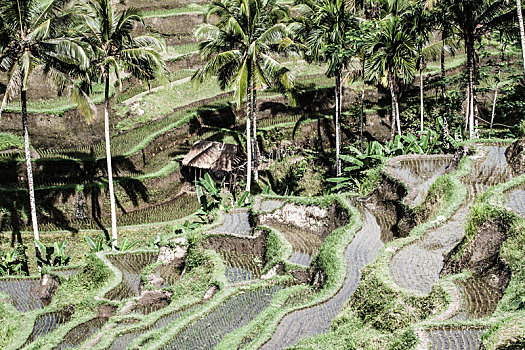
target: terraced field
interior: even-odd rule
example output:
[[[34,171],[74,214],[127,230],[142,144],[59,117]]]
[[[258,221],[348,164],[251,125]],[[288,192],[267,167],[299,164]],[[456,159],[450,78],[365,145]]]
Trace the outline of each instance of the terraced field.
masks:
[[[403,248],[395,254],[390,263],[390,272],[392,277],[397,284],[407,289],[424,293],[429,293],[434,283],[439,279],[439,275],[444,263],[444,255],[457,245],[464,236],[464,227],[470,208],[478,194],[484,192],[487,188],[506,181],[512,178],[512,174],[506,162],[504,145],[482,145],[477,155],[472,157],[474,161],[471,172],[461,179],[467,190],[467,197],[462,206],[443,224],[425,233],[421,239]],[[465,281],[456,283],[461,295],[462,304],[460,313],[455,318],[466,320],[489,316],[493,313],[502,294],[479,279],[470,278]],[[481,342],[482,329],[465,326],[466,327],[437,328],[427,331],[427,336],[430,340],[431,349],[478,349]]]
[[[452,160],[453,155],[432,155],[430,156],[403,156],[394,158],[394,160],[389,162],[387,170],[396,177],[400,179],[403,183],[408,184],[409,192],[403,201],[413,207],[419,205],[424,199],[432,183],[440,176],[445,173]]]
[[[381,230],[375,218],[368,210],[364,209],[363,216],[363,224],[362,228],[356,235],[345,251],[345,258],[347,265],[346,276],[341,289],[331,298],[327,301],[318,305],[293,312],[283,318],[269,341],[261,349],[284,349],[291,346],[304,338],[314,336],[327,331],[336,315],[340,312],[343,306],[358,286],[360,269],[373,260],[382,248],[383,244],[380,239],[381,235]]]
[[[254,209],[257,211],[265,213],[271,212],[282,207],[284,204],[284,202],[280,200],[276,200],[263,198],[261,197],[257,197],[254,204]]]
[[[0,292],[7,294],[9,302],[19,311],[24,312],[29,312],[37,309],[41,309],[43,306],[42,300],[38,297],[37,293],[40,282],[40,278],[8,278],[4,279],[0,279]]]
[[[503,294],[497,289],[491,286],[479,278],[472,277],[467,280],[455,283],[460,286],[464,303],[463,319],[473,319],[480,318],[491,315],[495,310],[499,301]]]
[[[234,330],[246,324],[252,320],[269,305],[275,294],[285,287],[277,284],[235,294],[226,301],[220,304],[205,316],[198,319],[186,326],[173,337],[170,341],[159,348],[163,350],[174,349],[210,349],[216,346],[225,335]]]
[[[73,314],[74,310],[69,308],[57,311],[51,312],[47,312],[42,314],[37,317],[34,323],[32,331],[28,338],[22,347],[29,345],[29,344],[55,330],[57,327],[70,321]]]
[[[261,275],[263,267],[263,261],[257,256],[249,254],[240,254],[223,252],[221,255],[226,263],[226,276],[230,284],[232,284],[251,281],[259,278]]]
[[[498,183],[506,181],[512,177],[504,153],[506,146],[482,146],[480,156],[475,160],[471,173],[462,179],[468,190],[467,200],[459,210],[445,223],[426,233],[422,239],[405,247],[395,254],[390,264],[390,272],[395,282],[404,288],[424,293],[429,293],[433,284],[439,279],[439,273],[443,266],[444,255],[457,245],[464,236],[464,227],[469,210],[477,194]]]
[[[122,300],[124,299],[138,296],[140,293],[141,272],[146,266],[151,264],[156,261],[157,256],[157,252],[151,252],[149,253],[129,253],[125,254],[107,255],[110,262],[122,272],[122,280],[118,286],[106,294],[105,298],[112,300]]]
[[[151,324],[137,327],[130,330],[124,330],[123,332],[119,333],[109,348],[111,350],[118,350],[125,349],[137,338],[143,334],[154,330],[163,328],[178,320],[180,318],[194,311],[198,308],[198,305],[194,305],[194,306],[180,310],[176,310],[163,315],[159,317],[156,321]]]
[[[64,337],[61,343],[57,346],[52,349],[55,350],[62,350],[75,348],[77,347],[94,334],[100,330],[107,321],[107,319],[100,317],[96,317],[75,327],[68,332]]]
[[[249,214],[247,210],[240,210],[238,209],[224,214],[224,223],[220,226],[210,231],[212,233],[226,233],[231,234],[242,235],[246,236],[251,235],[252,229],[249,220]]]
[[[308,267],[314,256],[318,254],[323,241],[321,237],[314,232],[310,232],[299,228],[287,225],[273,224],[272,227],[279,231],[292,246],[292,253],[289,259],[290,262],[296,264]]]
[[[255,205],[255,209],[262,213],[258,219],[260,224],[271,227],[280,232],[283,236],[292,246],[292,253],[289,259],[289,262],[307,267],[309,266],[313,258],[318,254],[327,234],[327,227],[336,223],[337,218],[328,218],[327,215],[337,215],[334,213],[327,214],[326,210],[316,206],[303,206],[276,200],[259,199]]]
[[[476,328],[459,327],[455,328],[437,328],[427,331],[427,335],[431,341],[431,350],[478,350],[481,343],[482,329]]]
[[[506,206],[510,208],[522,217],[525,217],[525,187],[521,186],[510,190],[504,193],[506,203]]]

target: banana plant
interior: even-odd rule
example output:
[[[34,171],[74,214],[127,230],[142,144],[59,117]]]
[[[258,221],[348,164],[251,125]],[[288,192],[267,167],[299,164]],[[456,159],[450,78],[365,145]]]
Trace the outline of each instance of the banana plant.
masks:
[[[41,256],[36,258],[44,265],[53,267],[60,266],[67,266],[71,260],[71,256],[67,255],[66,251],[67,243],[66,241],[56,242],[52,245],[54,246],[47,247],[41,242],[39,240],[35,240],[35,243],[39,248],[42,254]]]
[[[126,251],[130,250],[134,247],[140,242],[138,240],[131,242],[127,239],[129,238],[125,238],[121,243],[121,244],[117,249],[120,251]]]
[[[17,251],[18,250],[14,250],[10,252],[0,252],[0,274],[3,278],[3,276],[7,276],[19,274],[21,271],[22,265],[19,259],[19,255]]]
[[[352,146],[348,148],[349,154],[341,154],[340,157],[344,164],[348,164],[343,169],[343,176],[327,179],[327,181],[335,184],[331,191],[338,191],[360,188],[359,178],[366,174],[366,171],[373,168],[381,162],[390,151],[376,141],[372,142],[368,143],[364,151],[362,151],[356,147]]]
[[[196,188],[198,200],[202,210],[206,213],[208,213],[214,209],[219,208],[222,201],[221,193],[221,189],[223,185],[224,179],[220,186],[218,186],[211,176],[207,172],[204,177],[201,178],[196,181]]]
[[[100,236],[96,241],[89,236],[85,236],[85,239],[92,253],[96,253],[105,250],[111,250],[111,248],[108,244],[108,243],[104,237]]]

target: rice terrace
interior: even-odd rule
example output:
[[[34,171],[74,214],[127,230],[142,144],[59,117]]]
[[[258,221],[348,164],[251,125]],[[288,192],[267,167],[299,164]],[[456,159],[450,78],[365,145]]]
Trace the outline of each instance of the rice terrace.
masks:
[[[223,349],[525,350],[525,35],[522,0],[0,0],[0,349]]]

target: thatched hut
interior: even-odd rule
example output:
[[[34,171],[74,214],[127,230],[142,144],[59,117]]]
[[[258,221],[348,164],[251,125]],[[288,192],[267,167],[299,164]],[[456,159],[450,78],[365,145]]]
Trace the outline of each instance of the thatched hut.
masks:
[[[235,182],[237,178],[245,176],[246,166],[246,153],[236,145],[211,141],[199,140],[194,143],[191,149],[185,156],[182,161],[181,175],[189,181],[194,181],[202,177],[207,172],[219,183],[223,181],[225,185],[232,186]]]

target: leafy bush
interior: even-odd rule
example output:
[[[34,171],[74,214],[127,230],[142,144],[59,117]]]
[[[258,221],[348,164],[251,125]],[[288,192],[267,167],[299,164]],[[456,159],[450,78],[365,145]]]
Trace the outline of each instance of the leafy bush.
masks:
[[[24,142],[22,137],[9,133],[4,132],[0,133],[0,151],[6,150],[12,148],[17,148],[21,150],[25,149],[24,148]]]
[[[193,231],[187,236],[188,242],[188,247],[186,259],[185,263],[188,270],[198,267],[204,264],[206,257],[202,245],[202,235],[198,232]]]

